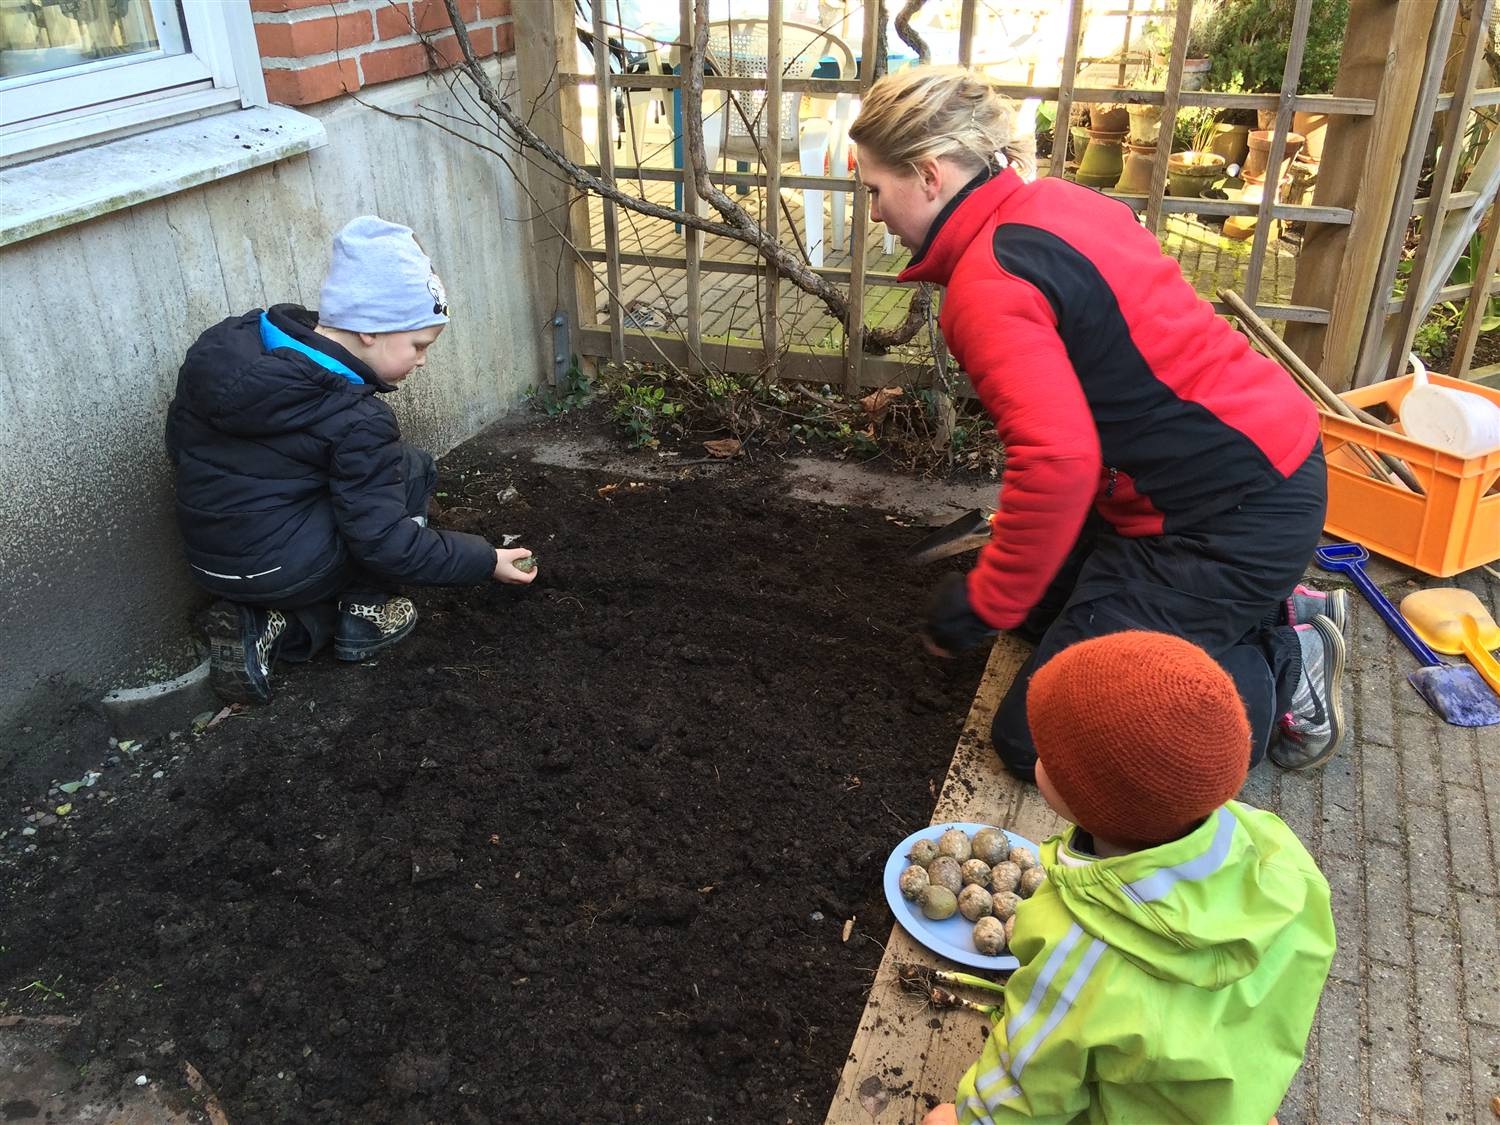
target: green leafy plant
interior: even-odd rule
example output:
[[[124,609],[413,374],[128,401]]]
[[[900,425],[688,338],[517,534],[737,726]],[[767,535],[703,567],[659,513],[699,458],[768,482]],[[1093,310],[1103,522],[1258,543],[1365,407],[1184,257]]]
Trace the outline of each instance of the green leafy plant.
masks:
[[[610,416],[625,432],[633,446],[656,448],[660,443],[660,435],[684,410],[682,404],[668,400],[664,385],[641,383],[623,383],[617,390],[617,396],[611,408]]]
[[[1293,0],[1225,0],[1203,27],[1201,48],[1210,61],[1209,88],[1219,89],[1238,71],[1250,92],[1276,92],[1281,88],[1287,57],[1295,4]],[[1349,12],[1349,0],[1313,0],[1298,86],[1301,93],[1329,93],[1336,79]]]
[[[582,370],[578,356],[574,355],[564,376],[563,385],[552,388],[540,388],[532,393],[533,401],[551,417],[563,414],[584,405],[592,399],[594,390],[587,376]]]

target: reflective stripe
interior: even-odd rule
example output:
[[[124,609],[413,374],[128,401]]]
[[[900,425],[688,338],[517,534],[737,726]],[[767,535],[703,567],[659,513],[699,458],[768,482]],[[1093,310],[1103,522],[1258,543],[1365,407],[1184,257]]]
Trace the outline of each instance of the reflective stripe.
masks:
[[[1197,857],[1171,867],[1162,868],[1143,878],[1124,885],[1124,889],[1142,903],[1158,901],[1166,896],[1179,882],[1204,879],[1221,868],[1228,856],[1236,825],[1235,817],[1225,806],[1216,811],[1216,827],[1213,839],[1208,849]]]
[[[238,581],[255,579],[281,570],[283,566],[277,566],[267,570],[246,575],[232,575],[215,572],[190,564],[201,573],[220,579]]]
[[[1035,1013],[1045,998],[1053,978],[1072,949],[1083,936],[1082,928],[1075,923],[1053,951],[1033,985],[1025,1005],[1006,1025],[1007,1043],[1014,1043],[1020,1032]]]
[[[984,1100],[977,1096],[972,1096],[966,1100],[961,1108],[963,1112],[972,1115],[974,1121],[979,1125],[994,1125],[993,1119],[989,1112],[989,1107]],[[1019,1089],[1012,1086],[1011,1090],[1019,1094]],[[1007,1093],[1007,1097],[1014,1095]]]
[[[1093,939],[1045,1023],[1036,1035],[1016,1056],[1013,1066],[1013,1072],[1018,1079],[1030,1059],[1070,1010],[1073,1003],[1100,958],[1108,947],[1104,942]]]

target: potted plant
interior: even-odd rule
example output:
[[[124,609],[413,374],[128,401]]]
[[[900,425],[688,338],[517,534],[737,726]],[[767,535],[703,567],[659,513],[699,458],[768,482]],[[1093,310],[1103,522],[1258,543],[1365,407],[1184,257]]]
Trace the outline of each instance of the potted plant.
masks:
[[[1168,162],[1168,194],[1175,197],[1193,198],[1200,197],[1215,181],[1223,176],[1226,163],[1225,158],[1210,149],[1216,122],[1216,112],[1210,107],[1203,108],[1179,116],[1179,129],[1183,117],[1188,117],[1192,128],[1191,139],[1186,149],[1173,152]]]

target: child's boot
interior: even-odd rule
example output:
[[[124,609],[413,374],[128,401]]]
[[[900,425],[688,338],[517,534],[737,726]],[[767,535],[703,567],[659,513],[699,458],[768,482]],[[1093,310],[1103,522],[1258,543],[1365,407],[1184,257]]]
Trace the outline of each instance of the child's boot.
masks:
[[[210,653],[210,685],[219,697],[228,702],[267,702],[271,697],[269,674],[277,647],[287,627],[286,617],[275,609],[260,609],[220,600],[210,607],[204,621]]]
[[[1343,676],[1346,648],[1342,633],[1328,617],[1318,614],[1308,623],[1295,627],[1301,649],[1302,669],[1289,712],[1280,721],[1278,733],[1268,752],[1273,762],[1286,769],[1303,770],[1322,764],[1337,752],[1346,736],[1342,703]]]
[[[339,601],[334,641],[335,657],[341,661],[354,662],[363,661],[402,639],[411,631],[417,621],[417,611],[410,599],[400,596],[355,595]]]

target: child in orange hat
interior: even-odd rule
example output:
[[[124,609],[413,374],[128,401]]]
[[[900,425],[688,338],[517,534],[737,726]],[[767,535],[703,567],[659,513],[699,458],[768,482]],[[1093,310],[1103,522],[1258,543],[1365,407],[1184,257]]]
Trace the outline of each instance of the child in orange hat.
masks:
[[[1046,882],[1017,912],[1011,948],[1021,966],[1011,977],[982,1055],[958,1086],[956,1102],[930,1112],[923,1125],[1088,1120],[1261,1122],[1272,1119],[1299,1065],[1336,944],[1327,883],[1306,850],[1279,817],[1234,801],[1247,773],[1249,733],[1244,707],[1230,677],[1203,650],[1175,636],[1125,631],[1082,641],[1039,669],[1030,685],[1028,716],[1039,759],[1035,777],[1043,797],[1075,826],[1041,846]]]

